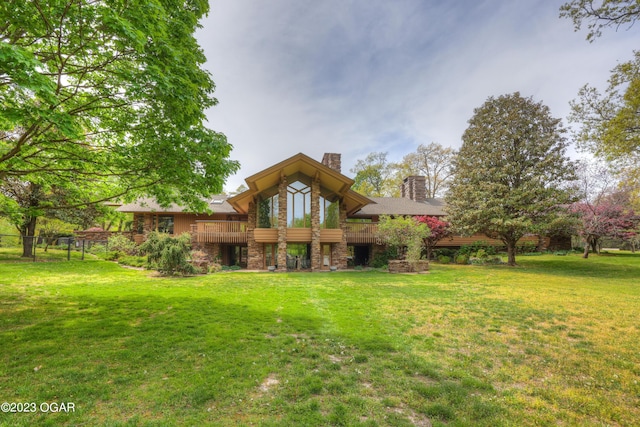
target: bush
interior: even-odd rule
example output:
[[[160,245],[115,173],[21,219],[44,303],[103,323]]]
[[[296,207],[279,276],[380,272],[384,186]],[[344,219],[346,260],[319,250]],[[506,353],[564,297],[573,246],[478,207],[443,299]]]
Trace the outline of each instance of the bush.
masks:
[[[528,253],[532,253],[537,252],[537,243],[532,241],[525,241],[516,246],[517,253],[523,254]]]
[[[108,238],[108,243],[107,245],[109,250],[117,252],[123,255],[139,255],[139,246],[134,242],[128,238],[123,235],[113,235]]]
[[[167,275],[179,274],[184,275],[197,273],[197,269],[187,260],[191,250],[190,243],[190,235],[185,233],[176,238],[156,232],[151,232],[146,240],[140,247],[140,251],[147,256],[149,266],[156,269],[162,274]]]
[[[387,247],[384,252],[378,253],[375,254],[371,263],[372,268],[385,268],[388,264],[389,259],[395,259],[397,256],[397,247]]]
[[[456,264],[465,265],[469,263],[469,256],[465,254],[461,254],[456,257]]]
[[[222,271],[222,267],[221,264],[217,263],[212,263],[209,267],[208,273],[216,273]]]
[[[98,243],[94,243],[85,251],[87,252],[95,255],[99,255],[103,254],[107,251],[105,246],[102,244]]]
[[[438,261],[442,264],[449,264],[451,261],[451,257],[443,255],[439,255],[441,256],[438,256]]]
[[[434,255],[436,259],[439,259],[441,255],[442,256],[446,256],[451,258],[455,258],[456,252],[456,250],[449,248],[440,248],[442,249],[438,249],[434,250]]]
[[[477,256],[477,252],[481,250],[487,255],[497,255],[497,247],[489,244],[483,240],[479,240],[481,241],[476,241],[469,245],[463,245],[457,252],[458,255]]]
[[[473,257],[469,258],[470,263],[476,265],[493,265],[502,264],[503,262],[502,257],[496,255],[496,256]]]

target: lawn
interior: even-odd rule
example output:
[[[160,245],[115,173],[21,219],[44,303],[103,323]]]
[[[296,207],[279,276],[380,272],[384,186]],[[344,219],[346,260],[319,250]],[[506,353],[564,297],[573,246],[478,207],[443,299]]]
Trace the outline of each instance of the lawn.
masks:
[[[638,425],[640,410],[640,255],[619,254],[589,257],[553,256],[520,257],[520,267],[433,265],[429,275],[396,275],[374,272],[303,273],[224,273],[188,278],[163,278],[100,260],[39,263],[0,263],[0,402],[35,403],[36,413],[0,413],[0,426],[63,425],[152,426],[178,425],[349,426],[533,426],[548,425],[625,426]],[[53,404],[65,403],[63,412],[51,412]]]

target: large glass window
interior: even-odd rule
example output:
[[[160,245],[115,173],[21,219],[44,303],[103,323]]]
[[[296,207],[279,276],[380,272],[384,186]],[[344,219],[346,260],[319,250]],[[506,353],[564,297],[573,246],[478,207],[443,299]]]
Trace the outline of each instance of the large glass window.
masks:
[[[334,229],[339,228],[339,201],[332,202],[324,197],[320,196],[319,205],[320,203],[320,224],[321,228]]]
[[[278,224],[278,194],[275,195],[260,201],[258,208],[258,228],[277,228]]]
[[[295,228],[311,228],[311,190],[309,186],[300,181],[296,181],[287,186],[287,219],[288,227]]]

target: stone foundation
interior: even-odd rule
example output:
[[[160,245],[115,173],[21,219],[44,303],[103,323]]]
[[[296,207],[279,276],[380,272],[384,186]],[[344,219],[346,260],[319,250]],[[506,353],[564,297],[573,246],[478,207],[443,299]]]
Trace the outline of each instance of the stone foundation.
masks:
[[[388,264],[389,272],[392,273],[410,273],[414,272],[419,273],[428,271],[429,266],[429,262],[426,260],[422,260],[412,263],[408,261],[404,260],[390,260]]]

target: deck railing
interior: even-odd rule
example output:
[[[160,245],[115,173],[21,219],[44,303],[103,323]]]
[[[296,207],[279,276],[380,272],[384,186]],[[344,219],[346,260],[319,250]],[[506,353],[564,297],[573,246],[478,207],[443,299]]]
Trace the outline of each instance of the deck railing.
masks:
[[[347,243],[352,244],[362,244],[377,243],[379,240],[377,236],[378,228],[376,223],[347,223],[346,228],[346,235]]]
[[[204,220],[198,220],[195,224],[191,224],[191,231],[193,236],[195,236],[195,241],[199,243],[226,243],[239,244],[247,242],[247,221],[226,221]]]

